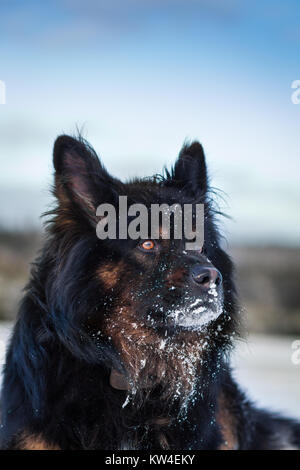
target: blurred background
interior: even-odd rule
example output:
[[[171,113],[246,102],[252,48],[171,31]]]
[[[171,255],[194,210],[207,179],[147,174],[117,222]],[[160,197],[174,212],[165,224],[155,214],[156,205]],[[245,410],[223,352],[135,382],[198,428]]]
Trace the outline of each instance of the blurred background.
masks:
[[[212,185],[223,190],[219,199],[220,208],[233,218],[219,221],[228,248],[237,266],[237,276],[246,328],[250,335],[247,343],[240,343],[233,358],[238,379],[258,403],[300,417],[300,366],[292,362],[292,342],[300,338],[300,187],[299,183],[300,155],[299,136],[300,106],[292,102],[292,82],[300,78],[300,3],[296,0],[163,0],[84,0],[21,1],[15,0],[0,0],[0,80],[6,84],[6,103],[0,105],[0,333],[0,355],[3,359],[5,345],[32,262],[42,242],[43,230],[40,214],[50,208],[52,203],[49,191],[52,180],[52,146],[57,134],[82,132],[98,152],[109,171],[121,178],[157,173],[166,165],[172,165],[185,139],[199,139],[205,147]]]

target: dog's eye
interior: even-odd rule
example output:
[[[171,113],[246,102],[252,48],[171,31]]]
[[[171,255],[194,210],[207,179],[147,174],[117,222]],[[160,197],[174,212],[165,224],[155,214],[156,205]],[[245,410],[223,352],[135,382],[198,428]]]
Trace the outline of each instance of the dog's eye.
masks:
[[[143,250],[146,251],[150,251],[154,249],[155,248],[155,244],[154,241],[150,240],[147,240],[143,242],[138,246]]]

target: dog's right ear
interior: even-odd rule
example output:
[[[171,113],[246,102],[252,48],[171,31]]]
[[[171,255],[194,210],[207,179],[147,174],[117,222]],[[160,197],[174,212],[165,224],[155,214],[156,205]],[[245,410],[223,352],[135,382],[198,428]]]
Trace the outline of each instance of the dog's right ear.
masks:
[[[96,209],[98,205],[105,202],[114,203],[115,198],[117,197],[116,192],[117,181],[109,175],[107,171],[100,162],[98,157],[93,149],[81,138],[74,138],[66,135],[58,136],[54,146],[53,160],[55,171],[55,181],[54,194],[57,198],[59,203],[59,209],[68,217],[85,217],[93,226],[97,223],[96,214]]]
[[[208,187],[208,178],[205,157],[202,145],[199,142],[195,141],[190,144],[185,144],[182,148],[174,167],[173,178],[178,187],[182,187],[188,192],[194,195],[201,194],[205,195]]]

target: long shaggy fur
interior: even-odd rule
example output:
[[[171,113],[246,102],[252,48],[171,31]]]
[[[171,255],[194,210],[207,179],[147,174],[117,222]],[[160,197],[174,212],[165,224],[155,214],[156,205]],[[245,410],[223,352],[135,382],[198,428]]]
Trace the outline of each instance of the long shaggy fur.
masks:
[[[228,358],[234,340],[239,334],[239,314],[231,260],[221,247],[216,221],[217,210],[213,202],[213,193],[210,189],[203,149],[199,143],[185,144],[173,168],[160,177],[133,180],[123,183],[110,175],[100,162],[95,152],[83,139],[62,136],[57,139],[54,149],[55,180],[53,190],[57,203],[55,209],[47,214],[46,242],[40,256],[34,263],[7,353],[1,401],[1,448],[6,449],[251,449],[299,448],[300,444],[300,424],[256,409],[245,397],[232,378]],[[139,249],[139,240],[99,240],[96,235],[96,207],[103,202],[117,205],[118,195],[127,195],[129,204],[138,202],[144,204],[205,203],[205,242],[202,252],[185,254],[181,240],[159,240],[156,255],[148,255]],[[192,283],[188,272],[196,264],[214,266],[222,275],[223,313],[203,329],[183,329],[169,323],[173,309],[182,308],[189,314],[190,300],[203,295]]]

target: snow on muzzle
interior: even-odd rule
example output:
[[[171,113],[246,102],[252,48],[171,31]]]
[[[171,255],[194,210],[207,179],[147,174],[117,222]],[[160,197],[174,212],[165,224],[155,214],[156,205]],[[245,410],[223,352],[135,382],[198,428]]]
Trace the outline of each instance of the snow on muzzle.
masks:
[[[183,306],[170,310],[167,314],[167,321],[175,326],[181,327],[182,329],[198,330],[204,329],[210,323],[218,318],[223,312],[223,292],[214,282],[210,282],[210,286],[205,295],[198,298],[192,297],[188,295],[184,298],[185,301]]]

